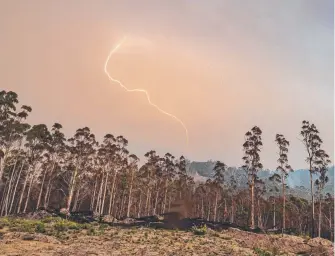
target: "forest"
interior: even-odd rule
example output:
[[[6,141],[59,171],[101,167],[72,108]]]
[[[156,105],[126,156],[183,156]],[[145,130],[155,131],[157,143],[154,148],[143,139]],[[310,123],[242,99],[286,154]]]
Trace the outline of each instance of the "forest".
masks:
[[[178,200],[186,200],[191,207],[187,217],[204,219],[208,221],[233,223],[239,226],[247,226],[253,229],[258,228],[266,230],[275,229],[300,235],[319,236],[333,240],[334,218],[334,195],[322,193],[328,179],[327,173],[330,163],[329,156],[322,147],[323,142],[316,126],[308,121],[302,121],[300,138],[305,147],[306,163],[310,176],[310,201],[287,193],[286,176],[293,171],[289,163],[289,141],[280,133],[273,135],[278,149],[278,168],[270,179],[277,185],[273,188],[279,193],[273,194],[264,185],[264,181],[259,178],[257,174],[263,167],[261,159],[262,143],[262,130],[256,125],[243,134],[245,141],[241,148],[241,158],[244,164],[235,171],[246,173],[248,180],[248,187],[240,188],[235,179],[225,179],[225,173],[229,167],[222,161],[217,161],[214,168],[214,177],[204,182],[196,182],[186,169],[187,160],[184,156],[176,157],[169,153],[160,156],[154,149],[144,154],[145,163],[140,166],[140,157],[128,151],[128,140],[121,135],[106,134],[100,142],[88,127],[78,128],[70,139],[64,135],[61,124],[56,123],[49,127],[44,124],[28,124],[26,120],[32,109],[29,105],[20,105],[18,96],[15,92],[2,90],[0,97],[0,216],[17,215],[42,209],[65,209],[68,213],[89,210],[101,215],[109,215],[119,219],[127,217],[136,218],[144,216],[159,215],[170,211],[172,204]],[[317,179],[313,179],[313,174],[317,174]]]

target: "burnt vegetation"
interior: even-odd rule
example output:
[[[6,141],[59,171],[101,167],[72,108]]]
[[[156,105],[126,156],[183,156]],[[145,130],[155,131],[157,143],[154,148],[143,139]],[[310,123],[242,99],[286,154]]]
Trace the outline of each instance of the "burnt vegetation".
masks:
[[[153,225],[167,227],[191,228],[194,224],[218,229],[233,226],[247,229],[288,233],[323,237],[333,239],[333,218],[334,204],[333,195],[323,193],[323,189],[328,180],[327,172],[330,162],[329,157],[322,147],[322,140],[315,125],[307,121],[303,121],[300,136],[306,150],[306,160],[310,176],[311,201],[286,193],[286,176],[293,170],[289,164],[289,143],[281,133],[273,137],[278,147],[278,163],[277,172],[271,177],[276,193],[267,188],[257,174],[263,167],[261,161],[262,139],[262,131],[257,125],[245,134],[242,159],[244,164],[236,171],[245,173],[248,178],[248,188],[240,188],[234,179],[224,179],[228,167],[223,162],[217,161],[214,168],[214,177],[203,183],[196,183],[187,171],[187,159],[167,153],[162,157],[153,150],[144,155],[145,163],[140,167],[140,158],[127,150],[128,140],[122,136],[106,134],[101,142],[97,141],[95,136],[87,126],[79,129],[68,139],[62,131],[62,124],[55,123],[51,128],[44,124],[30,125],[25,121],[32,109],[25,105],[19,107],[18,95],[14,92],[0,91],[0,216],[25,216],[29,213],[44,209],[57,215],[81,222],[97,220],[115,225]]]

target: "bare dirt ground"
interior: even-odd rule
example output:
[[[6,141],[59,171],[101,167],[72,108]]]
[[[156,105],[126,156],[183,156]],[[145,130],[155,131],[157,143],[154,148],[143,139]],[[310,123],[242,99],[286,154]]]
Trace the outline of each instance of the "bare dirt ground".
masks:
[[[157,255],[161,256],[168,255],[194,256],[199,255],[259,255],[263,256],[280,255],[333,255],[333,244],[328,240],[316,238],[312,239],[286,235],[273,235],[257,234],[240,230],[233,228],[219,232],[207,229],[205,234],[199,235],[192,232],[174,230],[143,228],[127,228],[107,227],[102,230],[98,227],[95,229],[71,229],[52,235],[30,232],[21,232],[11,231],[6,228],[0,229],[0,255],[20,255],[24,256],[37,255],[54,255],[69,256],[76,255],[80,256],[93,255],[120,255],[124,256],[129,255]]]

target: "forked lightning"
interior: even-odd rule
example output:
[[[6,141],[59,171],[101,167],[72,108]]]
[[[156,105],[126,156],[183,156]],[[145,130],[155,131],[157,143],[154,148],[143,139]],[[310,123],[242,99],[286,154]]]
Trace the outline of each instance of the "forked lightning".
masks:
[[[178,118],[172,114],[167,112],[163,110],[151,101],[149,93],[144,89],[141,88],[137,89],[129,89],[120,81],[116,79],[115,79],[108,73],[107,68],[109,61],[112,55],[119,49],[126,39],[125,37],[121,42],[114,47],[110,52],[105,63],[104,70],[110,81],[111,81],[118,84],[124,89],[128,92],[140,92],[145,93],[146,96],[149,104],[154,107],[160,112],[174,119],[181,124],[185,131],[186,137],[186,143],[188,144],[189,139],[188,132],[188,131],[184,123]]]

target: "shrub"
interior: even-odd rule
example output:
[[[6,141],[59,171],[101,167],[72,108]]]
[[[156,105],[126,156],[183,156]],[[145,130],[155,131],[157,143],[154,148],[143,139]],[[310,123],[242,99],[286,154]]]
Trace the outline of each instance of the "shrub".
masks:
[[[271,253],[260,248],[254,248],[255,253],[259,256],[271,256]]]
[[[65,221],[61,221],[54,224],[54,226],[55,230],[59,232],[67,231],[68,230],[68,226],[66,222]]]
[[[63,221],[63,219],[59,217],[47,217],[41,220],[41,221],[45,223],[48,223],[59,222]]]
[[[5,228],[3,227],[9,226],[10,222],[8,218],[4,217],[2,218],[0,218],[0,229]]]
[[[76,230],[80,230],[82,228],[81,225],[74,222],[70,222],[68,226],[69,229]]]
[[[193,226],[192,228],[192,232],[196,235],[205,235],[207,231],[207,227],[204,223],[204,225],[199,227]]]
[[[91,227],[89,230],[88,228],[87,235],[91,236],[92,234],[92,236],[96,235],[96,231],[95,231],[94,227]]]
[[[41,223],[37,223],[35,227],[35,231],[38,233],[45,233],[46,229],[45,231],[45,226],[43,222],[39,222]]]

